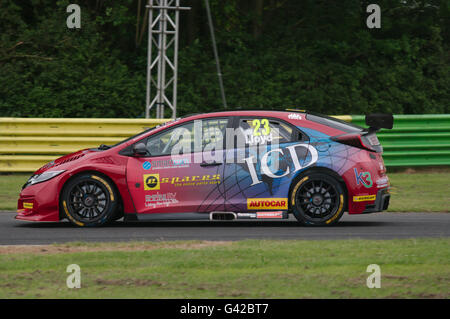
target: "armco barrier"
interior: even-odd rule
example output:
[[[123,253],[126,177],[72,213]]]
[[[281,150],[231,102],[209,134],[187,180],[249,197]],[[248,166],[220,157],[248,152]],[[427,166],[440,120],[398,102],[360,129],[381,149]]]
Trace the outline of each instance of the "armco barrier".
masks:
[[[394,126],[392,130],[382,129],[377,135],[383,147],[384,151],[383,156],[386,166],[390,167],[399,166],[423,166],[450,165],[450,114],[434,114],[432,115],[394,115]],[[359,125],[364,126],[364,116],[352,116],[352,123]]]
[[[97,146],[101,144],[113,144],[127,137],[149,128],[167,121],[167,119],[59,119],[37,118],[0,118],[0,172],[31,172],[57,157],[80,149]],[[385,160],[386,166],[411,166],[450,165],[450,114],[442,115],[394,115],[394,128],[390,130],[382,130],[377,134],[385,150],[383,156]],[[364,127],[364,116],[348,116],[336,116]]]
[[[32,172],[46,163],[60,156],[83,148],[96,147],[102,144],[113,144],[137,133],[167,121],[167,119],[80,119],[66,118],[62,119],[48,118],[0,118],[0,172]]]

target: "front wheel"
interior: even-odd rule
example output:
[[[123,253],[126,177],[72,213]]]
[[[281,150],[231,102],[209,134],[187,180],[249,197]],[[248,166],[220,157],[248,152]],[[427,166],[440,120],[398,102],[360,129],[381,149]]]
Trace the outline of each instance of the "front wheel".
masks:
[[[112,184],[103,177],[93,174],[84,174],[74,178],[67,183],[62,191],[60,204],[65,215],[72,224],[79,226],[100,226],[114,219],[118,206],[118,196]]]
[[[315,225],[320,226],[331,225],[337,222],[343,214],[345,203],[345,193],[341,184],[334,178],[328,175],[321,173],[312,173],[301,178],[295,183],[290,196],[290,205],[294,215],[299,222],[305,225]]]

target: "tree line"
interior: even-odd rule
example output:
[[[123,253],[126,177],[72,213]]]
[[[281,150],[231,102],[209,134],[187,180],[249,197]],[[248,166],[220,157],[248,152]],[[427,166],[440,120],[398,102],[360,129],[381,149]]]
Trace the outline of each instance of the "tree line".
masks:
[[[230,109],[248,108],[275,109],[298,108],[329,114],[362,114],[370,112],[391,112],[396,114],[449,113],[450,109],[450,2],[446,0],[377,0],[381,10],[381,29],[369,29],[366,24],[368,5],[374,1],[343,0],[339,1],[317,0],[210,0],[228,105]],[[147,52],[147,0],[1,0],[0,5],[0,116],[37,117],[144,117]],[[182,0],[180,4],[193,8],[180,14],[180,36],[178,86],[178,115],[218,110],[222,105],[204,4],[203,0]],[[67,29],[67,6],[75,1],[81,8],[81,29]]]

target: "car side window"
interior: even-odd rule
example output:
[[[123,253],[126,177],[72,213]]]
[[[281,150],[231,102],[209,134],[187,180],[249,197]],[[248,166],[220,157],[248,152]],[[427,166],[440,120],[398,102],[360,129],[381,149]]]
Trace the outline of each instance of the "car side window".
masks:
[[[293,141],[293,127],[283,122],[267,118],[242,118],[239,122],[238,132],[245,141],[245,145],[252,145],[265,144],[269,142],[273,143],[277,142],[279,144],[291,142]]]
[[[223,145],[223,140],[228,122],[228,118],[213,118],[211,119],[207,119],[192,121],[187,123],[167,130],[154,136],[149,137],[146,142],[147,151],[149,152],[150,156],[165,156],[170,155],[174,152],[176,154],[191,153],[195,151],[194,137],[194,132],[200,129],[200,123],[201,125],[201,132],[196,132],[201,139],[202,151],[208,146],[215,145],[219,143]]]
[[[193,148],[194,144],[193,143],[194,139],[193,138],[194,122],[188,122],[188,123],[169,129],[164,132],[148,138],[146,144],[147,150],[151,156],[159,156],[170,155],[175,145],[184,145]]]
[[[223,149],[224,143],[224,139],[226,134],[226,130],[228,122],[228,118],[215,118],[211,119],[202,120],[202,150],[203,150],[210,145],[217,145],[221,144]]]

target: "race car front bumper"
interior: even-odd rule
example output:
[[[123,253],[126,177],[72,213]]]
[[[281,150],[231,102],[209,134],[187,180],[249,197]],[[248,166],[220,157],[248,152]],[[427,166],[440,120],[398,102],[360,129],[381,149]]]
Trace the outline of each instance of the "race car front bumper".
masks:
[[[58,185],[58,181],[62,177],[58,176],[53,179],[48,181],[28,186],[22,190],[19,197],[17,207],[17,214],[15,219],[30,221],[36,221],[40,222],[47,221],[60,221],[59,213],[58,196],[59,192]]]

